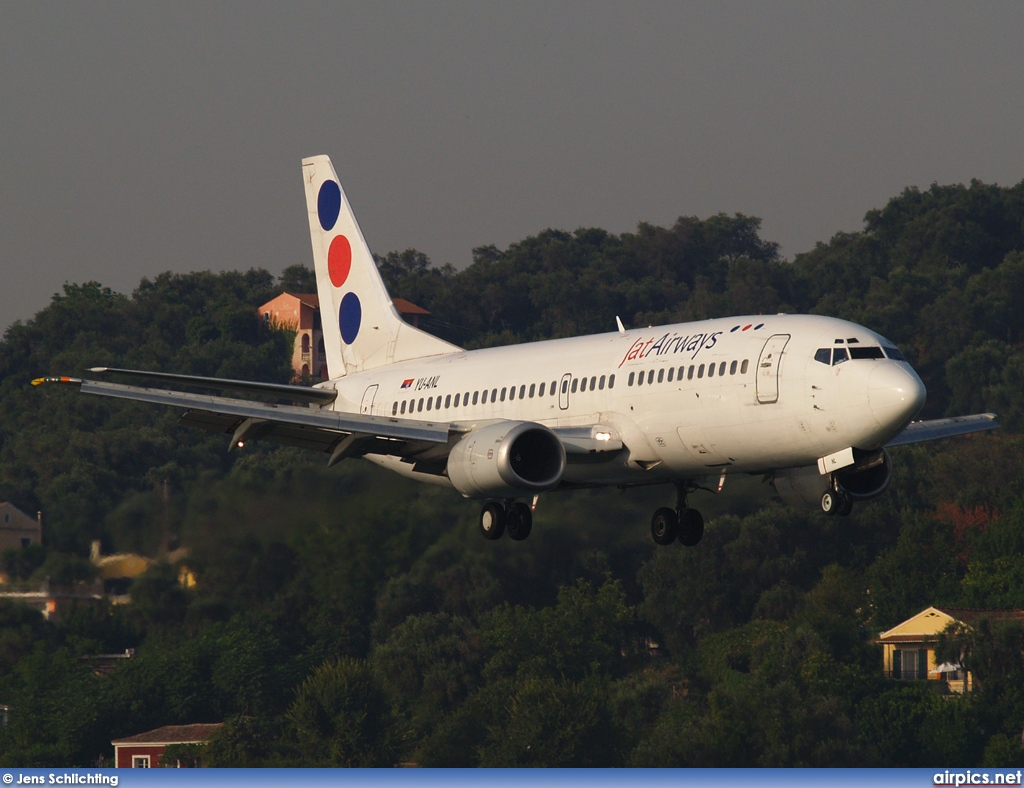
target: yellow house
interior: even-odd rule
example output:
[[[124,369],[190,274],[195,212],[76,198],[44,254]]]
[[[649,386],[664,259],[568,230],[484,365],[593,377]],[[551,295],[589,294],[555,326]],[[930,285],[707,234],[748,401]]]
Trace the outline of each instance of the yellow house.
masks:
[[[930,607],[880,635],[875,641],[883,646],[883,669],[887,677],[902,680],[925,680],[946,682],[950,692],[963,693],[973,688],[973,677],[957,663],[938,664],[935,657],[935,648],[939,634],[951,624],[958,623],[971,626],[983,618],[995,621],[1016,620],[1024,623],[1024,611],[979,610],[960,608],[943,608]]]
[[[41,544],[42,526],[42,517],[41,513],[34,519],[25,514],[12,504],[8,502],[1,502],[0,507],[0,552],[29,546]]]

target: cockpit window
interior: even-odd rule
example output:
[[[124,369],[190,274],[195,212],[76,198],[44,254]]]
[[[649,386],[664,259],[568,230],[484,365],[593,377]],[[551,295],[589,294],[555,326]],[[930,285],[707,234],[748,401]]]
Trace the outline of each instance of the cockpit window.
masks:
[[[830,364],[831,356],[831,349],[827,348],[822,348],[817,350],[814,356],[815,361],[828,365]]]
[[[833,365],[837,365],[846,361],[850,358],[849,357],[846,348],[835,348],[833,351]]]
[[[893,360],[901,361],[905,361],[905,357],[897,348],[890,346],[883,346],[883,348],[887,357]]]
[[[862,347],[849,347],[851,359],[882,359],[884,356],[881,348],[877,346],[866,346]]]

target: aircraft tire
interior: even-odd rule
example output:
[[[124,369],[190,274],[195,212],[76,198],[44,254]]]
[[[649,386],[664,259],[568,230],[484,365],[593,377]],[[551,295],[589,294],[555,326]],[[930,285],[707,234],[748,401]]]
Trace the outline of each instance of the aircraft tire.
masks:
[[[651,525],[651,532],[653,540],[660,545],[670,545],[675,541],[679,528],[678,516],[674,510],[666,507],[663,507],[656,510],[652,518]]]
[[[499,503],[495,502],[488,502],[482,509],[479,523],[481,532],[486,539],[491,540],[499,540],[505,531],[506,521],[505,508]]]
[[[840,501],[836,492],[832,490],[828,490],[822,494],[820,505],[822,512],[827,515],[832,516],[836,514],[840,507]]]
[[[848,516],[852,512],[853,506],[853,498],[848,494],[844,493],[841,497],[841,500],[836,511],[838,515],[844,517]]]
[[[679,517],[679,524],[678,539],[680,543],[685,546],[690,547],[697,545],[700,541],[704,533],[704,518],[698,510],[688,508],[683,510]]]
[[[513,540],[520,541],[524,540],[530,535],[532,528],[532,512],[529,506],[520,502],[515,502],[508,509],[506,517],[506,534]]]

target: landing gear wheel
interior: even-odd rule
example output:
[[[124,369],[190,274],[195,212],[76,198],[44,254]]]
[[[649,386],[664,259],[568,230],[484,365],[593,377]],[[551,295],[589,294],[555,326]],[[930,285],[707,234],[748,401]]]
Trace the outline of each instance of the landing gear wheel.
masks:
[[[830,516],[835,515],[840,508],[841,502],[838,494],[832,490],[827,490],[822,496],[820,503],[823,513]]]
[[[504,507],[500,503],[494,502],[489,502],[482,508],[480,519],[480,530],[484,537],[489,540],[495,540],[500,539],[505,530],[506,522],[506,515]]]
[[[853,498],[847,493],[843,493],[841,497],[841,501],[838,507],[837,512],[838,515],[844,517],[848,516],[852,512],[853,504]]]
[[[651,532],[653,540],[660,545],[670,545],[676,538],[679,528],[679,524],[677,515],[675,511],[666,507],[661,507],[654,514],[651,523]]]
[[[530,535],[532,528],[532,512],[529,506],[524,503],[517,502],[510,505],[506,513],[506,531],[509,537],[514,540],[519,541],[526,539]]]
[[[688,508],[682,511],[679,517],[679,527],[678,538],[680,543],[685,546],[690,547],[697,545],[700,541],[704,532],[704,521],[701,513],[697,510]]]

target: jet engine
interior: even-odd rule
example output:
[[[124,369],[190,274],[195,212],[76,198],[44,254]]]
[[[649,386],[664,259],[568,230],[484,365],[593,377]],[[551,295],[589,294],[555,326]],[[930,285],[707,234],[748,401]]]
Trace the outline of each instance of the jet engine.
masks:
[[[447,463],[447,473],[452,484],[464,497],[491,498],[512,498],[535,494],[553,489],[560,483],[566,464],[565,450],[559,438],[548,428],[534,422],[503,421],[474,431],[463,438],[450,452]]]
[[[867,452],[854,449],[855,463],[834,473],[842,489],[854,500],[867,500],[881,494],[888,487],[892,474],[891,458],[886,450]],[[775,471],[773,482],[775,489],[787,504],[818,506],[824,493],[831,488],[830,475],[821,475],[816,465],[798,468]]]

